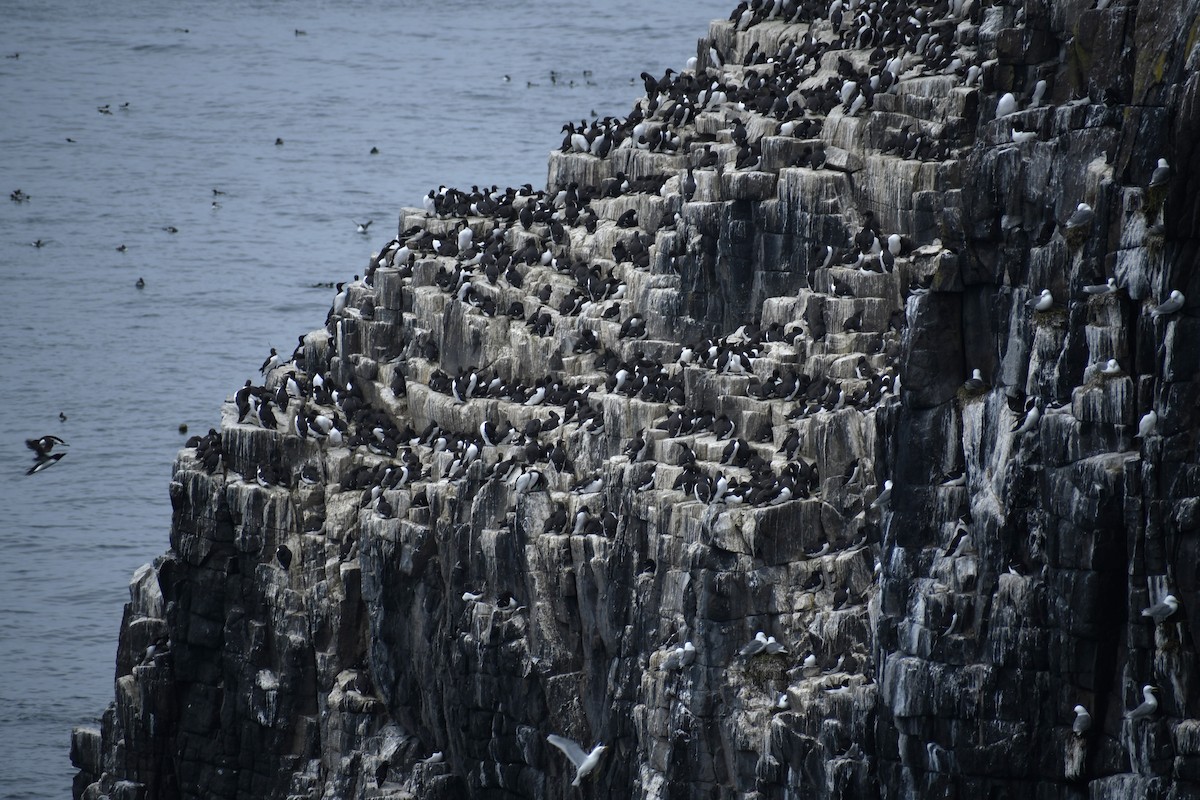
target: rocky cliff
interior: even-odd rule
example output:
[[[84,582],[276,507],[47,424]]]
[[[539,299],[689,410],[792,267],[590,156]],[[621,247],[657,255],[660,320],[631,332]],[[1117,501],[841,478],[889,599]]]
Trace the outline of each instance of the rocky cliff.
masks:
[[[1200,329],[1194,311],[1200,206],[1190,181],[1200,123],[1197,1],[756,0],[712,25],[688,71],[643,77],[645,94],[627,117],[566,126],[544,189],[435,190],[336,298],[326,323],[225,405],[221,427],[181,451],[170,487],[174,513],[169,552],[135,574],[120,636],[115,699],[98,727],[75,730],[76,798],[816,797],[1179,797],[1200,795],[1200,684],[1192,610],[1198,608]],[[574,764],[546,740],[549,733],[607,747],[576,789]]]

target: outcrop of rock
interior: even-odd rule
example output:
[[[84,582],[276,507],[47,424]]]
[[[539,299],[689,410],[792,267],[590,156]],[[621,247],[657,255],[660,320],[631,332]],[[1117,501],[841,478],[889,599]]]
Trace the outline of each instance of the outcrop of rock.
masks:
[[[567,128],[544,191],[437,192],[401,216],[398,235],[336,298],[326,325],[224,407],[221,430],[191,441],[175,465],[170,551],[135,576],[121,631],[115,698],[99,727],[75,730],[76,798],[755,797],[1182,797],[1200,794],[1200,680],[1196,649],[1200,326],[1194,315],[1200,194],[1190,185],[1200,115],[1197,2],[755,1],[712,25],[689,71],[653,78],[629,118]],[[551,733],[606,750],[574,789],[575,764],[546,740]]]

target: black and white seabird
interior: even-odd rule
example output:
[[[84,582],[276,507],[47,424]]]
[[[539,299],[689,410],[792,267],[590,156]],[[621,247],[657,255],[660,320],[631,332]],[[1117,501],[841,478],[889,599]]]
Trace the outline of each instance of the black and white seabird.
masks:
[[[54,435],[45,435],[36,439],[26,439],[26,447],[35,452],[35,459],[41,459],[45,457],[53,450],[56,445],[69,446],[64,440]]]
[[[1041,408],[1038,404],[1035,398],[1030,397],[1026,401],[1023,415],[1016,421],[1012,427],[1012,433],[1019,437],[1034,430],[1037,426],[1040,420],[1041,414]]]
[[[360,234],[367,234],[369,226],[372,224],[373,220],[369,220],[364,223],[355,222],[356,228],[356,232]]]
[[[65,453],[56,453],[37,458],[33,466],[28,469],[25,474],[28,476],[42,471],[54,465],[66,455]]]

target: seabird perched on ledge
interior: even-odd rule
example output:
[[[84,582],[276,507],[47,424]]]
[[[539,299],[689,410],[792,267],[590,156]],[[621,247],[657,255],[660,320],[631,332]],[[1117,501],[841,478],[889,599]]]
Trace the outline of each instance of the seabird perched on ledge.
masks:
[[[1148,684],[1142,687],[1143,702],[1126,714],[1126,719],[1134,721],[1152,716],[1158,710],[1158,700],[1153,694],[1157,692],[1157,688]]]
[[[1082,737],[1090,728],[1092,724],[1092,717],[1085,707],[1081,705],[1075,705],[1073,710],[1076,715],[1072,725],[1072,730],[1076,737]]]
[[[1175,313],[1184,307],[1184,295],[1178,290],[1173,290],[1166,301],[1154,308],[1151,312],[1151,316],[1154,318]]]
[[[1167,594],[1160,602],[1141,611],[1141,616],[1152,619],[1155,624],[1162,624],[1174,614],[1179,609],[1179,603],[1173,594]]]

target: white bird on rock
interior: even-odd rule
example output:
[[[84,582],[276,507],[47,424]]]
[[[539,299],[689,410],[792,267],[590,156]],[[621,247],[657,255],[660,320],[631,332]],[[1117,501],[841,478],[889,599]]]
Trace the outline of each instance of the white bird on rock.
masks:
[[[547,741],[562,751],[571,761],[577,770],[571,785],[576,787],[580,786],[581,780],[595,771],[603,754],[607,747],[602,744],[597,744],[589,753],[585,753],[575,741],[554,734],[547,735]]]
[[[996,114],[997,119],[1014,113],[1017,109],[1017,102],[1013,93],[1009,92],[1002,95],[997,105]]]
[[[763,652],[766,648],[768,641],[766,634],[762,631],[758,631],[753,639],[739,651],[739,655],[745,658],[750,658]]]
[[[886,508],[890,503],[892,493],[893,483],[890,479],[884,481],[883,488],[871,505],[872,508]]]
[[[1156,433],[1158,425],[1158,416],[1154,409],[1152,409],[1140,418],[1139,424],[1137,438],[1145,438]]]
[[[1156,318],[1162,316],[1172,314],[1183,308],[1184,302],[1184,295],[1178,290],[1173,290],[1166,301],[1154,308],[1151,312],[1152,317]]]
[[[1085,202],[1080,202],[1076,209],[1068,219],[1065,226],[1068,231],[1089,226],[1092,222],[1094,218],[1094,213],[1092,207]]]
[[[1152,716],[1158,710],[1158,701],[1154,694],[1158,689],[1150,684],[1142,686],[1143,702],[1138,706],[1127,713],[1125,718],[1134,721]]]
[[[764,647],[763,652],[768,655],[773,655],[788,652],[785,646],[776,640],[774,636],[769,636]]]
[[[1155,169],[1153,171],[1149,183],[1149,188],[1155,188],[1164,184],[1169,180],[1170,174],[1170,169],[1166,158],[1159,158]]]
[[[1160,602],[1142,611],[1141,615],[1153,620],[1155,624],[1161,624],[1171,617],[1179,609],[1179,603],[1173,594],[1167,594]]]
[[[1114,293],[1119,290],[1114,278],[1109,278],[1105,284],[1089,285],[1083,287],[1083,293],[1093,295]]]
[[[1073,710],[1076,715],[1072,725],[1072,729],[1076,737],[1082,737],[1090,728],[1092,724],[1092,717],[1085,707],[1081,705],[1075,705]]]
[[[687,641],[681,646],[674,649],[662,663],[661,669],[665,671],[672,671],[684,668],[692,663],[695,658],[696,649],[691,641]]]
[[[1026,306],[1037,312],[1043,312],[1051,310],[1054,304],[1054,299],[1049,289],[1042,289],[1038,297],[1032,298],[1026,302]]]
[[[1115,359],[1109,359],[1100,370],[1101,374],[1108,377],[1119,375],[1122,371],[1118,361]]]

